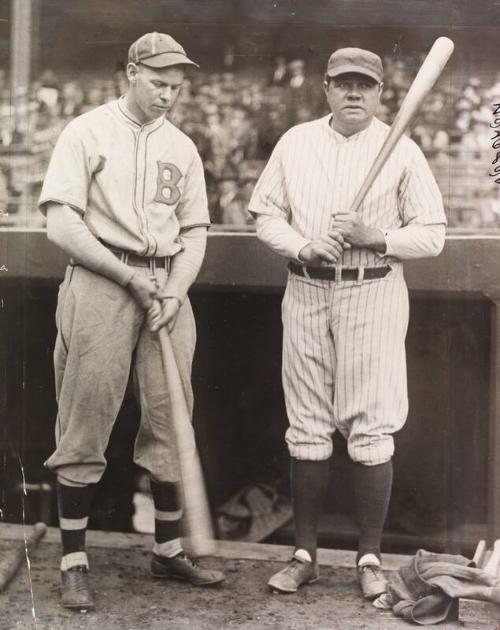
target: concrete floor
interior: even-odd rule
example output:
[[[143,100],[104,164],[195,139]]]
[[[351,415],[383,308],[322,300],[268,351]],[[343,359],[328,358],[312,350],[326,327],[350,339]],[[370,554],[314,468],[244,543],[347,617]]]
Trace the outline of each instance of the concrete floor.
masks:
[[[289,559],[292,549],[286,546],[221,542],[214,557],[201,559],[199,564],[225,570],[227,581],[219,587],[204,589],[177,582],[154,580],[148,574],[151,542],[151,536],[95,532],[88,532],[89,557],[92,569],[92,584],[96,594],[96,612],[81,614],[68,611],[59,606],[59,539],[57,530],[49,529],[43,541],[30,554],[30,577],[26,561],[12,581],[0,595],[0,630],[71,630],[93,628],[101,630],[201,630],[233,628],[257,630],[272,628],[286,630],[388,630],[408,628],[410,624],[394,617],[391,612],[378,611],[360,597],[353,568],[354,554],[346,551],[320,550],[321,580],[315,584],[304,587],[296,594],[284,596],[271,593],[266,586],[267,579]],[[440,629],[500,630],[500,620],[490,609],[461,606],[461,621],[439,625]],[[23,526],[0,524],[0,559],[13,546],[23,542]],[[384,566],[390,570],[399,567],[406,557],[384,555]]]

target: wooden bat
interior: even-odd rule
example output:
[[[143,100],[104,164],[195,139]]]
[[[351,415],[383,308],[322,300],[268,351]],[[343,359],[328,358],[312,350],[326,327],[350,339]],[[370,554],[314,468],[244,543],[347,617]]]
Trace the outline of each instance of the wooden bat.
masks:
[[[47,528],[44,523],[40,522],[34,525],[31,535],[26,541],[15,542],[15,546],[6,552],[0,562],[0,592],[3,590],[14,576],[21,565],[26,558],[26,549],[31,550],[37,545],[41,538],[45,535]]]
[[[423,101],[436,82],[453,51],[454,47],[453,41],[446,37],[441,37],[436,40],[421,66],[394,120],[388,135],[375,160],[361,188],[357,194],[350,208],[350,212],[357,212],[378,174],[383,167],[391,153]]]
[[[163,365],[173,412],[174,431],[176,440],[181,476],[181,490],[183,497],[183,523],[186,535],[183,542],[187,552],[194,556],[211,555],[215,550],[215,546],[212,525],[201,465],[197,451],[193,433],[191,419],[184,393],[182,382],[169,336],[165,328],[161,328],[158,332],[161,346]]]

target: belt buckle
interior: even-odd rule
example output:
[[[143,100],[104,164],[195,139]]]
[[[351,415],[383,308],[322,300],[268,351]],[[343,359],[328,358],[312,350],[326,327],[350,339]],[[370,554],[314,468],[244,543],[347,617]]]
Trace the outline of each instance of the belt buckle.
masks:
[[[335,268],[335,280],[334,280],[336,283],[342,281],[342,265],[336,265]]]

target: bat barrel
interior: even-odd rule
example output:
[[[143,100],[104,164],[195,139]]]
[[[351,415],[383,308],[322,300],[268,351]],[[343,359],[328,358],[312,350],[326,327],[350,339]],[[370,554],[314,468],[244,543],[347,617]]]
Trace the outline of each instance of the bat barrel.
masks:
[[[45,524],[40,522],[35,525],[29,537],[24,541],[16,541],[14,548],[7,551],[0,562],[0,592],[5,588],[14,576],[24,560],[26,556],[26,548],[29,550],[35,547],[41,538],[45,535],[47,528]]]
[[[438,79],[454,49],[453,41],[446,37],[440,37],[434,43],[417,74],[394,120],[388,135],[365,180],[350,207],[350,212],[357,212],[377,176],[385,164],[388,158],[423,101]]]

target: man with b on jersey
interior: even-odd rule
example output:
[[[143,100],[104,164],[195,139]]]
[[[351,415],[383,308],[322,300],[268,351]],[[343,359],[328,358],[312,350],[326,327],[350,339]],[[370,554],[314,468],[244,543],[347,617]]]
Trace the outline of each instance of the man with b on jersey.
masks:
[[[254,190],[249,209],[256,218],[258,237],[289,261],[288,280],[282,306],[283,332],[283,385],[289,424],[286,439],[291,457],[291,477],[295,522],[295,552],[289,565],[269,579],[270,588],[287,594],[319,578],[316,554],[318,524],[328,482],[333,433],[338,430],[346,439],[352,466],[356,512],[360,530],[357,557],[357,572],[363,595],[371,600],[386,591],[386,582],[381,565],[381,538],[392,486],[393,434],[403,426],[408,412],[405,347],[408,318],[408,297],[401,260],[439,255],[444,243],[446,221],[440,192],[422,152],[413,141],[403,135],[356,214],[348,211],[390,129],[374,116],[382,92],[383,69],[381,59],[375,53],[357,48],[342,48],[333,53],[328,62],[323,88],[331,111],[327,116],[293,127],[279,140]]]
[[[57,475],[57,493],[63,552],[61,564],[62,606],[81,610],[95,607],[88,579],[89,562],[85,551],[85,536],[93,487],[105,472],[105,449],[132,369],[141,408],[141,420],[134,451],[134,461],[149,473],[155,508],[155,539],[150,572],[156,577],[182,579],[199,587],[223,581],[223,573],[198,567],[184,554],[180,540],[179,466],[173,437],[171,403],[165,381],[157,332],[163,326],[168,330],[189,407],[192,411],[191,367],[195,344],[195,324],[187,293],[197,274],[204,256],[209,218],[202,162],[192,141],[165,118],[181,90],[186,68],[195,65],[172,36],[153,32],[140,37],[129,49],[127,72],[129,88],[125,96],[74,119],[65,127],[54,149],[38,205],[47,216],[47,236],[72,258],[59,292],[56,316],[58,331],[54,355],[57,402],[56,449],[45,464]]]

